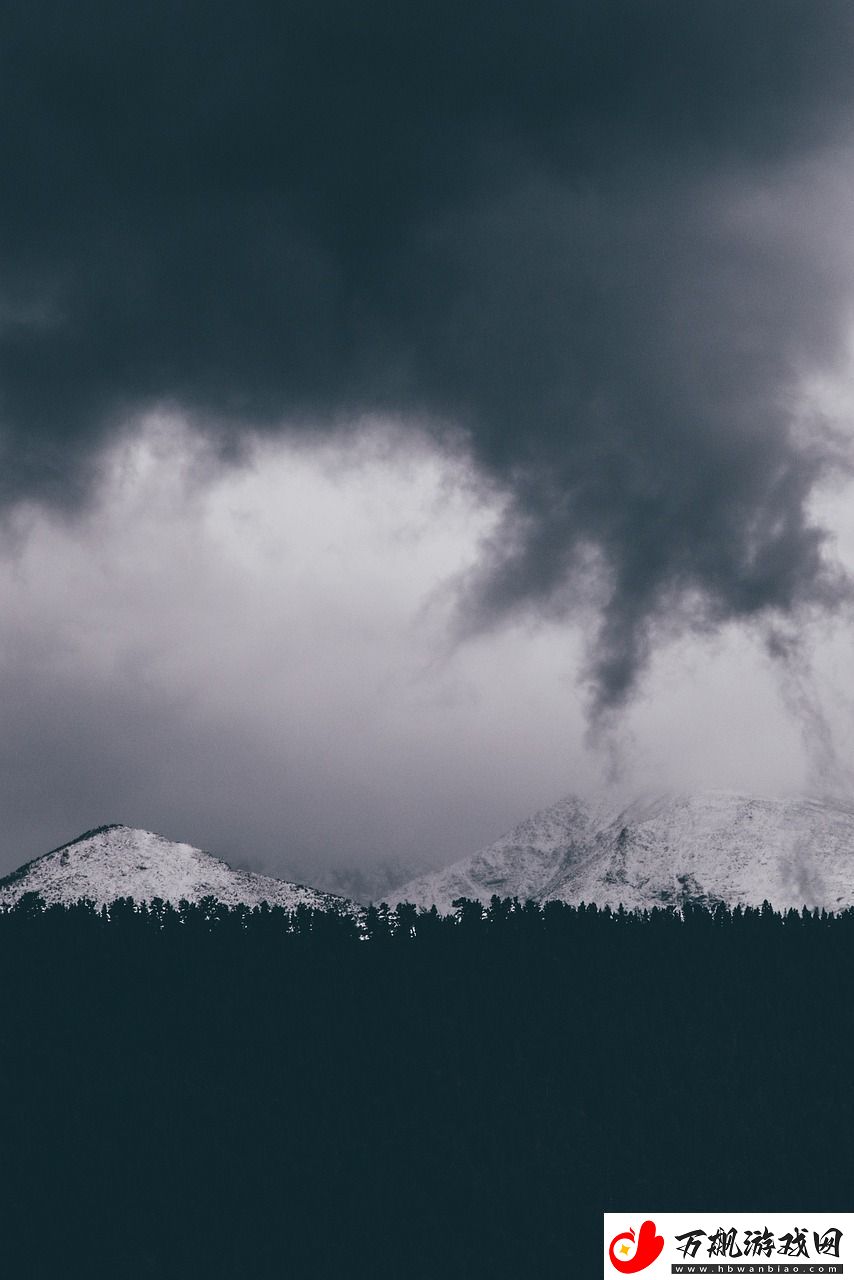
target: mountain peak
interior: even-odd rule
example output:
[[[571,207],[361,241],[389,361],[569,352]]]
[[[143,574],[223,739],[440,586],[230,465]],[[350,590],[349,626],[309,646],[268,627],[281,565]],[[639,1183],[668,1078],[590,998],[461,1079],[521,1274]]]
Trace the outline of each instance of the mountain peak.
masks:
[[[81,898],[91,900],[99,907],[121,898],[133,898],[137,903],[158,898],[176,905],[182,900],[196,902],[210,896],[228,905],[257,905],[263,902],[292,910],[299,906],[359,913],[359,908],[346,899],[302,885],[230,867],[225,861],[189,844],[175,842],[148,830],[112,823],[95,827],[16,869],[0,881],[0,904],[11,905],[29,892],[37,893],[47,904],[75,902]]]
[[[131,831],[136,830],[122,823],[107,823],[88,830],[59,846],[49,851],[49,853],[55,853],[79,843],[108,832],[119,831]]]

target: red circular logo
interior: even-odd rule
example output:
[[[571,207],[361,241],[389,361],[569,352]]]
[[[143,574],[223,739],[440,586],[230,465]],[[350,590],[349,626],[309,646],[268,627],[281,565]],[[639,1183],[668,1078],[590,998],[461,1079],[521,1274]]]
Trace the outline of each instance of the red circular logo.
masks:
[[[628,1274],[640,1272],[653,1263],[660,1255],[664,1246],[664,1238],[656,1234],[654,1221],[645,1220],[642,1224],[636,1240],[633,1228],[614,1237],[609,1248],[609,1255],[612,1265],[620,1272]]]

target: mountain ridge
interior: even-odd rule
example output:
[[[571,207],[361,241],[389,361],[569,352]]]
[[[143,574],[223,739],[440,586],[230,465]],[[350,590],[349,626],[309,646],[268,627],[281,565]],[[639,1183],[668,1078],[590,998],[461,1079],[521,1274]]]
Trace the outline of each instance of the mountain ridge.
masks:
[[[646,792],[630,800],[605,792],[586,800],[572,795],[524,820],[492,844],[439,870],[419,876],[400,887],[389,899],[447,911],[460,896],[488,901],[492,895],[593,904],[630,909],[683,905],[687,902],[761,905],[766,899],[779,909],[814,907],[837,910],[854,905],[854,804],[844,799],[812,796],[774,797],[731,791],[674,792]]]

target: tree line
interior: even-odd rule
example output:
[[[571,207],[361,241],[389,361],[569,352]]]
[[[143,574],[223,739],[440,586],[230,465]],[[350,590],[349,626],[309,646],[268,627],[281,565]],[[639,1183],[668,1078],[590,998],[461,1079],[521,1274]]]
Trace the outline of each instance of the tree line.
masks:
[[[0,912],[0,1240],[7,1265],[15,1276],[446,1277],[598,1275],[603,1210],[722,1208],[842,1210],[852,1179],[852,1082],[854,1071],[854,913],[691,906],[640,913],[493,898],[488,907],[461,899],[447,916],[407,905],[370,907],[360,919],[332,912],[168,903],[50,906],[30,895]]]

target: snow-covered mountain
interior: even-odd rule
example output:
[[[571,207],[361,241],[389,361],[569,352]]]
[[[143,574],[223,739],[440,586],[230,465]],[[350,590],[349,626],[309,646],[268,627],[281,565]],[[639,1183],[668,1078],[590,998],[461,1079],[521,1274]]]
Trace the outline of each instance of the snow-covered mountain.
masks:
[[[245,904],[251,907],[264,901],[293,910],[299,905],[359,914],[362,910],[348,900],[312,888],[230,867],[226,862],[188,844],[174,842],[148,831],[115,824],[96,828],[26,864],[0,880],[0,904],[14,904],[24,893],[35,892],[47,903],[71,903],[85,897],[99,906],[121,897],[131,897],[138,902],[160,898],[176,905],[183,899],[193,903],[209,895],[228,905]]]
[[[837,911],[854,904],[854,805],[834,799],[756,797],[726,791],[644,797],[626,806],[604,797],[590,802],[571,797],[527,820],[489,847],[444,869],[418,877],[391,894],[390,902],[407,901],[448,911],[455,898],[466,897],[487,902],[493,894],[542,901],[584,902],[638,909],[695,902],[761,905],[766,898],[778,909],[816,907]]]

